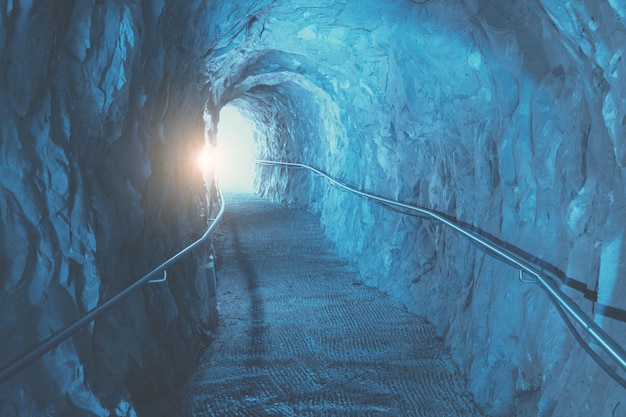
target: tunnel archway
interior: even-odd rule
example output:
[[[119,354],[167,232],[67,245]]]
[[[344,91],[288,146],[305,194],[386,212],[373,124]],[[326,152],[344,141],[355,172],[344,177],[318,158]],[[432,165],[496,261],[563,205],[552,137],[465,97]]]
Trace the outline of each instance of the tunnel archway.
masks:
[[[582,177],[588,177],[589,155],[611,155],[601,102],[606,85],[591,68],[595,65],[571,50],[571,22],[556,10],[554,2],[544,1],[538,10],[518,1],[504,12],[514,15],[493,26],[490,0],[453,6],[450,2],[366,2],[328,7],[302,4],[296,9],[276,3],[271,12],[281,12],[268,22],[252,21],[235,54],[215,55],[211,68],[217,97],[242,96],[256,109],[271,108],[279,111],[257,111],[277,126],[266,138],[262,156],[295,162],[309,162],[356,187],[431,208],[478,227],[533,253],[556,270],[569,271],[579,287],[594,288],[597,271],[581,263],[568,248],[586,244],[570,240],[580,227],[562,220],[578,210],[571,198],[579,192]],[[532,376],[552,367],[574,344],[538,288],[499,278],[510,274],[506,267],[495,265],[448,233],[351,200],[294,171],[262,167],[262,195],[287,203],[298,202],[320,213],[327,232],[342,252],[360,266],[365,281],[401,298],[409,308],[432,319],[456,351],[460,363],[469,364],[472,389],[490,412],[509,415],[517,403],[536,413],[550,401],[592,403],[594,394],[553,400],[561,378],[579,375],[580,368],[568,365],[547,383]],[[557,333],[559,347],[544,354],[540,347]],[[589,11],[580,4],[577,26],[584,27]],[[326,130],[322,114],[327,108],[336,121]],[[594,169],[608,188],[616,176],[600,174],[597,163]],[[556,189],[574,192],[562,200],[550,191]],[[535,328],[535,317],[552,317]],[[589,357],[577,350],[579,361],[589,363]],[[597,137],[587,154],[588,135]],[[532,50],[540,39],[545,52]],[[582,301],[585,310],[594,311],[590,302]],[[597,265],[601,257],[597,250],[593,256]],[[606,235],[600,226],[594,236]],[[556,115],[574,115],[570,121]],[[553,387],[540,394],[543,385]],[[509,340],[521,340],[514,347]]]
[[[626,245],[622,245],[626,220],[625,149],[626,116],[623,49],[625,8],[616,1],[572,0],[465,0],[261,1],[240,2],[120,0],[113,2],[10,1],[0,12],[0,128],[2,171],[0,178],[0,268],[2,272],[3,332],[15,335],[15,341],[2,346],[4,356],[14,356],[95,303],[189,240],[197,212],[192,194],[204,191],[197,174],[188,170],[196,149],[202,146],[202,112],[206,103],[213,114],[228,103],[236,103],[258,126],[259,157],[310,163],[358,188],[438,210],[530,252],[559,275],[561,284],[589,315],[624,344]],[[477,400],[495,414],[508,415],[519,404],[528,415],[559,415],[565,408],[591,409],[603,401],[605,414],[621,412],[623,394],[577,346],[540,290],[518,282],[516,271],[490,261],[449,234],[339,194],[301,172],[260,167],[258,191],[265,197],[312,208],[341,253],[361,269],[363,282],[381,288],[433,322],[469,376]],[[40,374],[57,384],[51,406],[80,408],[96,414],[132,408],[129,383],[152,395],[170,388],[170,376],[182,378],[202,340],[208,340],[210,310],[193,292],[195,263],[180,267],[178,284],[145,293],[126,313],[120,309],[68,347],[65,365],[51,356],[0,394],[2,407],[27,407],[50,395],[28,375]],[[181,361],[175,366],[160,360],[161,352],[176,352]],[[122,333],[135,336],[131,349]]]

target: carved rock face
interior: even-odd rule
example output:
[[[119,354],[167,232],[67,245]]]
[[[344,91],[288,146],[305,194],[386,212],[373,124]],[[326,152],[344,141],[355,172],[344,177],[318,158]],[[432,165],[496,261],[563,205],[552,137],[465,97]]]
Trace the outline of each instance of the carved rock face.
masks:
[[[230,102],[257,125],[257,143],[261,157],[309,163],[357,188],[444,212],[533,256],[568,282],[568,294],[623,345],[623,323],[607,316],[607,306],[625,311],[623,244],[625,92],[622,57],[625,9],[616,1],[503,1],[477,0],[321,2],[294,1],[206,2],[202,1],[28,2],[13,0],[0,9],[0,333],[0,357],[11,359],[134,281],[197,237],[197,200],[205,191],[200,173],[190,167],[193,156],[207,141],[214,146],[220,108]],[[570,415],[570,409],[591,410],[586,414],[611,415],[624,393],[577,347],[540,287],[519,283],[516,271],[490,258],[444,227],[384,210],[331,188],[304,172],[259,167],[256,190],[267,197],[314,210],[342,254],[358,265],[364,281],[400,298],[414,312],[427,316],[439,329],[467,374],[476,400],[492,415]],[[216,312],[197,271],[198,259],[191,258],[172,269],[168,284],[144,290],[0,388],[0,415],[78,411],[87,415],[128,415],[172,389],[194,365],[202,340],[208,341]]]

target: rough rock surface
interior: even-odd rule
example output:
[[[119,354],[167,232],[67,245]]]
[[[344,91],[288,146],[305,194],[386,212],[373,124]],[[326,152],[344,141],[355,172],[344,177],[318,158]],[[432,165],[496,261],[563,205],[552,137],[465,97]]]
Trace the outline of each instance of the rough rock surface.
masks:
[[[620,0],[506,0],[223,1],[93,0],[60,2],[11,0],[0,4],[0,326],[3,336],[0,357],[10,358],[112,294],[189,241],[201,181],[189,168],[189,157],[201,144],[206,126],[208,142],[214,146],[219,110],[226,102],[238,106],[257,123],[263,157],[309,162],[359,188],[442,211],[531,255],[560,276],[565,292],[622,344],[626,343],[625,323],[612,318],[626,311],[623,246],[626,97],[623,54],[626,8]],[[258,188],[265,196],[314,209],[342,255],[355,261],[366,283],[382,288],[434,322],[469,378],[474,397],[493,416],[619,415],[625,412],[624,394],[575,343],[539,286],[519,283],[516,271],[482,254],[448,229],[422,220],[404,217],[338,192],[301,172],[263,167]],[[192,363],[202,334],[207,334],[207,304],[192,289],[196,266],[192,260],[173,273],[177,277],[166,287],[148,289],[0,389],[0,415],[72,412],[76,415],[133,414],[133,404],[167,388]],[[156,381],[142,392],[137,381]],[[185,362],[156,361],[165,356]]]
[[[558,276],[564,290],[598,323],[622,344],[626,343],[625,323],[611,317],[613,312],[623,312],[626,286],[623,280],[624,168],[623,138],[626,121],[623,49],[625,42],[624,8],[620,2],[572,1],[406,1],[376,0],[353,2],[327,0],[278,2],[235,20],[247,24],[228,38],[228,51],[215,50],[206,58],[214,108],[232,101],[258,123],[263,158],[309,163],[358,188],[443,212],[525,252]],[[519,282],[517,271],[481,253],[450,230],[427,221],[405,217],[343,194],[300,171],[263,167],[258,188],[265,195],[289,204],[306,206],[320,214],[328,235],[337,243],[340,253],[355,261],[365,281],[401,298],[409,308],[432,319],[468,375],[476,400],[492,415],[554,416],[623,414],[625,393],[578,347],[540,286]]]
[[[175,49],[186,46],[166,33],[168,11],[161,2],[111,1],[14,1],[0,3],[0,324],[2,365],[124,288],[192,241],[203,228],[196,201],[204,201],[202,173],[189,167],[194,150],[204,143],[203,102],[199,87],[182,76],[192,74]],[[137,292],[93,324],[0,387],[0,416],[72,415],[77,416],[133,415],[145,404],[170,392],[194,367],[203,342],[208,341],[215,316],[215,304],[208,298],[203,275],[198,275],[197,259],[188,259],[169,271],[169,282]]]

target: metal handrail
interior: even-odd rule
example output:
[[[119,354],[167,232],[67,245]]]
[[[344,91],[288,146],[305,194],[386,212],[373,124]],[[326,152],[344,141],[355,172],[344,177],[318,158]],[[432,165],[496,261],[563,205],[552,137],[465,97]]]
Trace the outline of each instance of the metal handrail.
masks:
[[[141,278],[100,305],[94,308],[77,320],[38,344],[36,347],[16,358],[0,368],[0,385],[2,385],[33,362],[41,357],[73,335],[84,326],[93,321],[136,290],[149,283],[159,274],[163,273],[165,278],[167,276],[165,270],[174,263],[203,243],[211,234],[217,226],[224,213],[225,205],[223,198],[218,188],[217,193],[220,210],[203,235],[198,239],[170,258]]]
[[[371,194],[360,191],[344,184],[317,169],[305,164],[266,160],[256,160],[257,164],[293,167],[306,169],[326,179],[332,184],[362,197],[366,199],[418,213],[436,220],[445,224],[463,235],[481,247],[487,249],[486,253],[492,256],[495,254],[494,258],[511,264],[535,278],[555,301],[581,326],[585,329],[598,344],[622,369],[626,372],[626,351],[585,313],[582,309],[557,286],[553,280],[531,264],[500,245],[463,227],[451,220],[432,210],[414,206]]]

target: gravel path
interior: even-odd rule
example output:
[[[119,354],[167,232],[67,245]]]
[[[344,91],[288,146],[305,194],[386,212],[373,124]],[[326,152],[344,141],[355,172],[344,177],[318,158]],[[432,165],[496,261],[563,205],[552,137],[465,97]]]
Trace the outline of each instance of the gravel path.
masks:
[[[434,327],[425,320],[408,312],[395,299],[360,283],[357,271],[335,253],[334,248],[321,231],[317,217],[301,210],[290,210],[252,195],[226,195],[227,209],[218,244],[218,291],[219,326],[214,340],[207,350],[198,369],[180,395],[180,416],[479,416],[462,376],[436,336]]]

